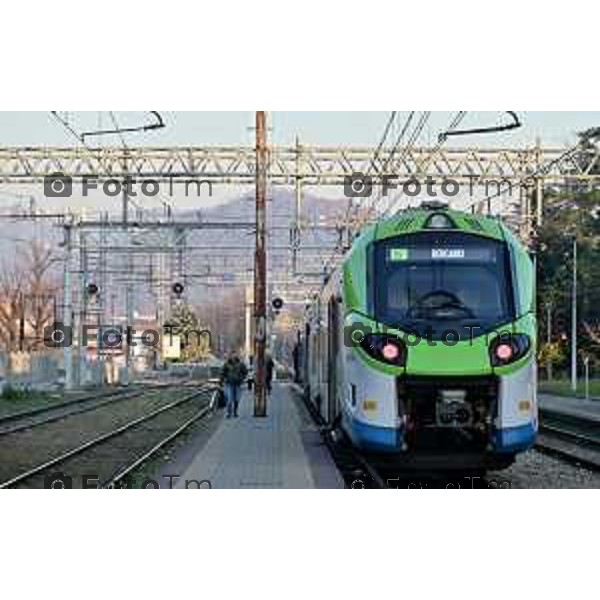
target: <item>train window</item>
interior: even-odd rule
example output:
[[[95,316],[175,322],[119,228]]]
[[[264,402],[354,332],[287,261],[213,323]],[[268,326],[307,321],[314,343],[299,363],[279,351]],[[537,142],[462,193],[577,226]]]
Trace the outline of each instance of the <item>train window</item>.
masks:
[[[376,319],[389,326],[412,331],[434,339],[442,339],[444,333],[450,330],[456,331],[462,339],[467,339],[490,331],[510,321],[514,313],[510,271],[506,244],[498,241],[456,232],[443,235],[420,234],[380,242],[375,249],[374,282],[373,294]]]

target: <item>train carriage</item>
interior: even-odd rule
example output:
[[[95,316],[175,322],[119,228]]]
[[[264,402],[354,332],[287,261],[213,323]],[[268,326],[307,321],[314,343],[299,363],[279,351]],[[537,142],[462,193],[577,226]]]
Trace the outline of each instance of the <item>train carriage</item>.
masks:
[[[517,454],[532,447],[537,433],[535,279],[534,265],[527,250],[499,219],[453,211],[437,206],[402,213],[365,229],[309,308],[302,337],[302,377],[307,396],[328,424],[341,427],[353,444],[367,452],[379,454],[408,467],[479,469],[507,467]]]

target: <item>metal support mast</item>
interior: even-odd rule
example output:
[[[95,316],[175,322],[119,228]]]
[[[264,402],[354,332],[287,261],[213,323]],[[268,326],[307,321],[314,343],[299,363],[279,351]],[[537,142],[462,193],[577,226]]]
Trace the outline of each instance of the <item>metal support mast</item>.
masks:
[[[63,323],[65,331],[66,336],[72,327],[71,281],[71,275],[70,271],[71,265],[72,237],[72,229],[70,224],[64,226],[64,231],[65,237],[64,241],[65,255],[63,279]],[[74,385],[73,371],[72,346],[69,340],[64,340],[63,357],[64,355],[65,383],[65,390],[72,390]]]
[[[571,388],[573,392],[577,392],[577,348],[578,346],[577,339],[577,263],[578,259],[577,254],[577,238],[573,237],[573,252],[572,259],[573,263],[572,268],[572,287],[571,310]]]
[[[266,198],[267,164],[266,121],[266,113],[262,111],[256,111],[256,168],[255,172],[256,196],[256,227],[255,250],[254,281],[255,336],[254,351],[255,389],[254,417],[265,417],[267,413],[265,378],[266,311],[266,289],[267,285],[266,260]]]

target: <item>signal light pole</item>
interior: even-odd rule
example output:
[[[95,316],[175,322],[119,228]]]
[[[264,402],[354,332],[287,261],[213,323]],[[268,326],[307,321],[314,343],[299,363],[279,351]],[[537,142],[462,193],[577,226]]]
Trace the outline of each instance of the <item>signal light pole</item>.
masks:
[[[575,233],[573,238],[572,263],[572,278],[571,301],[571,389],[573,393],[577,393],[577,350],[578,346],[577,335],[577,293],[578,275],[577,270],[578,266],[577,245],[577,239]]]
[[[256,226],[255,249],[254,282],[254,309],[255,325],[254,356],[254,384],[255,392],[254,417],[267,417],[266,394],[266,385],[265,352],[267,332],[266,313],[266,295],[267,283],[266,260],[266,202],[267,168],[266,111],[256,111],[256,166],[255,173],[256,195]]]

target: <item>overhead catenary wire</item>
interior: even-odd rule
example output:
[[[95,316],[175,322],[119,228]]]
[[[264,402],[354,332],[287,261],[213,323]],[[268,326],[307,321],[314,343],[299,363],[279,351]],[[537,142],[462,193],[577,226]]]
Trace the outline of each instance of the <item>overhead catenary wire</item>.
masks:
[[[385,127],[380,141],[372,157],[369,168],[367,171],[366,176],[370,176],[373,170],[380,171],[377,162],[380,154],[384,146],[390,132],[396,120],[398,112],[392,110]],[[348,197],[347,206],[345,217],[346,228],[350,230],[350,217],[353,206],[353,197]]]
[[[401,130],[393,146],[389,152],[384,163],[379,171],[379,175],[384,175],[390,164],[397,152],[415,116],[416,111],[411,111],[407,117]],[[422,132],[430,116],[431,111],[424,111],[416,125],[412,133],[407,147],[403,152],[401,162],[407,151],[416,141]],[[323,261],[323,271],[326,276],[333,269],[335,259],[343,249],[338,242],[327,259]],[[365,218],[363,222],[371,219],[381,198],[381,191],[379,191],[377,198],[371,201]],[[382,147],[395,119],[390,116],[382,137],[382,143],[378,147]]]
[[[497,133],[513,130],[521,127],[522,124],[516,112],[512,111],[504,111],[511,117],[512,122],[507,124],[484,127],[474,128],[463,130],[454,130],[449,128],[448,130],[440,134],[438,141],[444,143],[449,136],[458,136],[478,134]]]
[[[442,148],[447,139],[447,135],[446,137],[439,137],[437,145],[433,148],[429,154],[428,159],[422,162],[419,171],[414,174],[414,177],[418,176]],[[447,129],[446,133],[451,133],[457,128],[467,115],[467,111],[458,111],[456,115],[452,119]],[[381,216],[386,216],[395,212],[398,202],[405,192],[402,190],[388,206]]]
[[[414,147],[417,141],[421,135],[431,115],[431,111],[424,111],[420,117],[416,125],[411,134],[407,144],[403,149],[402,153],[398,161],[398,165],[401,165],[405,160],[407,156]],[[388,212],[388,208],[381,213],[384,215]],[[379,195],[379,201],[382,197],[382,191]]]
[[[60,115],[58,111],[50,111],[50,113],[83,147],[90,155],[95,160],[100,164],[103,170],[106,175],[112,176],[111,170],[106,165],[96,149],[89,146],[85,140],[85,136],[90,134],[80,134],[71,126],[69,122]],[[122,144],[125,151],[129,151],[130,149],[126,142],[123,133],[133,130],[138,131],[153,129],[157,127],[135,128],[121,128],[113,111],[109,111],[110,118],[114,126],[114,130],[106,130],[103,134],[114,134],[119,135]],[[167,210],[169,214],[172,210],[172,204],[164,199],[164,194],[161,192],[159,200]],[[130,197],[130,202],[134,205],[136,209],[142,210],[139,204],[134,201]],[[163,128],[164,126],[164,120],[160,118]]]
[[[577,143],[571,146],[563,153],[554,159],[543,164],[527,175],[527,179],[533,179],[543,175],[550,171],[553,167],[580,150],[582,145],[594,137],[594,131],[583,133]],[[495,194],[489,195],[468,205],[466,208],[473,211],[478,210],[483,204],[488,204],[493,200],[509,193],[510,187],[502,190],[500,185],[498,190]]]
[[[159,111],[146,111],[154,117],[154,122],[138,126],[128,127],[120,127],[113,118],[114,129],[103,130],[101,129],[85,132],[81,134],[81,139],[85,141],[85,137],[108,135],[118,134],[122,136],[123,133],[145,132],[166,127],[164,120]],[[109,113],[114,116],[112,112]]]
[[[109,115],[113,124],[118,132],[122,145],[126,153],[129,153],[129,148],[124,137],[123,133],[123,129],[120,128],[115,114],[113,111],[109,111]],[[143,210],[141,206],[129,196],[129,201],[134,207],[140,211]],[[124,170],[126,170],[126,165],[124,160]]]
[[[125,151],[129,152],[130,149],[125,140],[124,133],[129,129],[120,127],[116,116],[114,111],[109,111],[110,118],[115,128],[115,132],[117,132],[120,138],[122,144]],[[164,199],[164,194],[160,192],[160,197],[158,198],[161,203],[167,210],[170,216],[173,206],[171,203]],[[139,210],[143,210],[141,206],[130,198],[130,202]],[[155,175],[159,175],[157,171],[155,171]]]
[[[409,128],[415,115],[416,111],[410,111],[410,112],[406,119],[396,140],[379,172],[381,175],[385,174],[389,165],[393,159]],[[378,190],[377,197],[371,200],[367,215],[367,219],[371,218],[375,209],[376,204],[381,200],[382,191],[379,187]]]
[[[397,115],[397,111],[392,111],[383,133],[382,137],[376,149],[372,159],[370,168],[367,174],[370,174],[372,168],[377,169],[377,160],[382,149],[386,141],[390,131],[396,119]]]
[[[123,146],[126,150],[129,150],[128,146],[125,140],[124,133],[124,129],[120,128],[115,114],[114,111],[109,111],[109,115],[113,124],[115,128],[115,130],[118,134],[120,138],[121,142]]]

